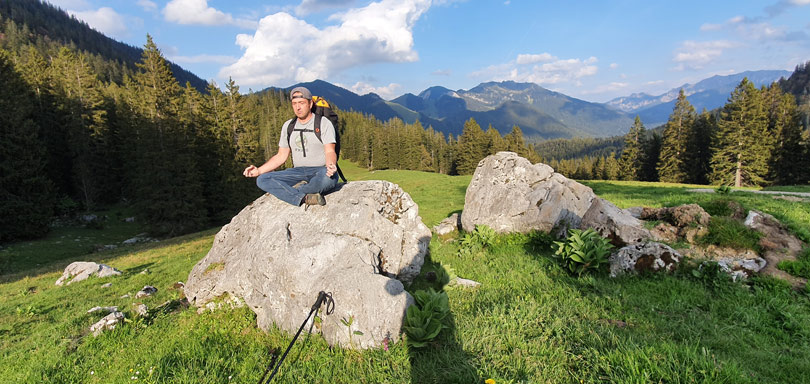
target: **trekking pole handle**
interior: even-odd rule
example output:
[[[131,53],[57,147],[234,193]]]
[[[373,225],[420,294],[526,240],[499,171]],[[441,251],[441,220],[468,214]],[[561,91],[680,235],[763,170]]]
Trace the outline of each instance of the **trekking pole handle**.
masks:
[[[334,301],[332,298],[331,293],[327,293],[324,291],[320,291],[317,299],[315,303],[312,308],[312,312],[313,312],[320,308],[325,302],[326,304],[326,314],[331,314],[334,310]]]

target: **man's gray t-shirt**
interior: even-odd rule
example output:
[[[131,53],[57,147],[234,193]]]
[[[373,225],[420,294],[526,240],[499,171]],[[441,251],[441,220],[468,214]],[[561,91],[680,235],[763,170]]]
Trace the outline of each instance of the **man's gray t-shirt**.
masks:
[[[293,163],[294,167],[313,166],[325,166],[325,161],[324,144],[336,143],[334,128],[331,122],[326,117],[321,117],[321,122],[320,126],[322,143],[318,139],[314,132],[314,120],[319,117],[314,115],[306,124],[296,120],[294,130],[289,138],[289,145],[287,139],[287,131],[290,121],[285,122],[282,128],[279,147],[290,147],[292,155]]]

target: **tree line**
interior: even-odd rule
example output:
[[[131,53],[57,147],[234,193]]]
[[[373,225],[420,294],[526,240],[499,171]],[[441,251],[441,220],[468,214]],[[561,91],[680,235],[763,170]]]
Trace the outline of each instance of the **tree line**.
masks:
[[[74,206],[88,211],[123,201],[131,205],[155,235],[177,235],[223,223],[260,194],[252,179],[243,178],[240,171],[248,164],[260,164],[277,151],[281,125],[293,115],[286,92],[273,90],[242,95],[232,79],[221,89],[212,81],[203,93],[189,83],[182,87],[173,75],[169,65],[149,35],[136,71],[122,74],[120,83],[97,73],[90,56],[65,46],[58,49],[33,43],[9,46],[9,39],[0,40],[0,103],[3,141],[0,145],[0,195],[0,241],[39,236],[46,232],[52,216],[68,213]],[[485,133],[474,120],[466,122],[463,133],[454,139],[418,123],[406,124],[397,118],[384,122],[356,112],[341,112],[342,158],[355,161],[370,169],[409,169],[453,174],[472,173],[481,158],[501,150],[511,150],[536,161],[541,160],[524,141],[519,127],[503,137],[491,126]]]
[[[261,193],[251,180],[240,176],[245,165],[262,163],[276,152],[282,123],[293,116],[286,92],[275,90],[243,94],[232,79],[221,88],[212,81],[202,92],[188,82],[181,86],[164,57],[149,36],[134,70],[124,70],[112,77],[108,69],[121,66],[70,46],[43,43],[9,21],[0,40],[0,122],[3,136],[0,145],[0,241],[39,236],[47,231],[52,216],[66,213],[75,207],[90,210],[121,202],[130,204],[155,235],[177,235],[224,223]],[[750,184],[806,182],[807,134],[800,128],[796,102],[776,86],[757,89],[744,79],[721,112],[696,114],[682,93],[662,134],[646,130],[638,117],[623,141],[623,148],[615,148],[616,138],[606,140],[601,155],[547,160],[558,172],[573,178],[730,183]],[[535,163],[543,160],[534,146],[527,145],[518,125],[504,136],[491,126],[485,130],[473,119],[468,120],[457,137],[397,119],[385,121],[354,111],[340,111],[341,157],[371,169],[403,169],[455,174],[472,174],[480,160],[499,151],[513,151]],[[573,139],[571,147],[587,147]]]
[[[630,180],[738,186],[788,185],[807,184],[810,180],[810,138],[805,126],[807,103],[797,105],[797,97],[791,92],[783,92],[780,86],[801,87],[794,77],[806,77],[807,65],[797,67],[798,76],[791,76],[789,83],[784,80],[758,89],[747,79],[743,79],[730,95],[727,103],[717,110],[697,113],[681,89],[668,122],[661,129],[647,130],[637,116],[617,152],[611,145],[615,138],[558,140],[537,144],[538,152],[562,154],[561,158],[552,158],[547,162],[559,173],[577,179]],[[804,91],[798,98],[807,100],[807,83],[804,83]],[[612,151],[604,155],[605,148]]]

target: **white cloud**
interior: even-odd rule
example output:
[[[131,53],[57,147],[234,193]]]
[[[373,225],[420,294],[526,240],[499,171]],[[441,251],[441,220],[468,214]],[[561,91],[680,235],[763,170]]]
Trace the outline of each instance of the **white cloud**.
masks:
[[[702,68],[716,59],[722,56],[724,50],[735,46],[737,44],[727,41],[718,40],[716,41],[697,42],[695,41],[685,41],[675,54],[673,60],[678,63],[677,70],[692,69],[698,69]]]
[[[121,39],[127,36],[128,32],[124,17],[123,17],[110,7],[103,7],[96,10],[82,11],[66,11],[71,15],[75,16],[76,18],[84,21],[93,28],[106,35]]]
[[[615,69],[619,68],[619,64],[617,63],[611,63],[609,66],[610,69]]]
[[[516,60],[518,65],[538,63],[539,62],[547,62],[555,59],[553,56],[547,53],[540,54],[519,54]]]
[[[256,24],[252,21],[243,19],[236,19],[231,15],[208,6],[207,0],[170,0],[163,9],[164,18],[168,21],[186,25],[203,25],[210,26],[233,25],[245,28],[254,28]]]
[[[149,0],[138,0],[136,4],[142,8],[143,10],[151,12],[151,11],[155,11],[158,9],[158,5],[154,2]]]
[[[364,95],[370,93],[374,93],[378,95],[384,99],[391,99],[397,96],[397,92],[401,89],[401,85],[396,83],[392,83],[386,86],[380,87],[376,87],[370,84],[363,82],[356,82],[358,83],[348,88],[355,93],[360,95]]]
[[[560,59],[549,54],[533,55],[527,55],[521,54],[513,61],[488,67],[470,74],[471,77],[486,81],[498,81],[509,80],[521,82],[532,82],[543,85],[571,82],[576,85],[581,78],[594,75],[599,71],[595,64],[597,60],[594,56],[586,59]],[[536,60],[542,57],[543,61]]]
[[[794,5],[801,6],[810,5],[810,0],[791,0],[788,2]]]
[[[243,56],[235,63],[220,70],[219,77],[230,77],[242,84],[253,86],[284,85],[327,78],[346,69],[379,62],[412,62],[418,60],[418,54],[413,49],[413,25],[430,6],[430,0],[382,0],[361,8],[354,9],[329,17],[338,24],[320,29],[287,13],[276,13],[262,18],[254,35],[240,34],[235,41],[244,51]]]

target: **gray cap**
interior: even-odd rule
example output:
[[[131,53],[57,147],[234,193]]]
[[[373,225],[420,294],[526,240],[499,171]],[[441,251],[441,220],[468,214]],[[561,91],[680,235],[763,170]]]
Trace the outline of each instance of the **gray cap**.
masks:
[[[298,98],[303,98],[309,100],[313,99],[311,93],[308,89],[304,87],[295,87],[290,93],[291,99]],[[301,94],[297,96],[293,96],[297,93]]]

